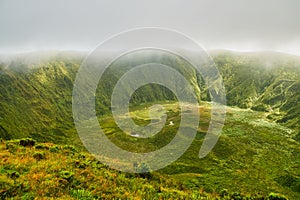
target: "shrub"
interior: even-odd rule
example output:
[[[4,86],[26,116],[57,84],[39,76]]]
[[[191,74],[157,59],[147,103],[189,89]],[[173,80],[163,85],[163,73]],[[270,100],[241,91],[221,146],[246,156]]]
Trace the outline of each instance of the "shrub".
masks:
[[[54,146],[50,148],[50,152],[54,153],[59,152],[59,147],[58,146]]]
[[[72,152],[78,152],[76,148],[74,146],[70,145],[67,145],[63,146],[63,149],[66,150],[70,150]]]
[[[20,176],[19,172],[15,171],[8,171],[7,173],[8,177],[12,178],[13,179],[18,178]]]
[[[19,144],[22,146],[27,147],[30,146],[28,147],[33,146],[34,146],[36,142],[34,142],[36,141],[30,138],[23,138],[25,139],[20,139]]]
[[[49,149],[49,147],[47,145],[43,144],[37,144],[35,147],[35,149]]]
[[[84,162],[81,162],[80,160],[75,160],[74,163],[75,167],[80,168],[84,168],[88,165]]]
[[[242,197],[240,193],[238,192],[234,192],[231,194],[231,198],[235,200],[242,200]]]
[[[35,152],[33,155],[33,156],[36,160],[40,160],[45,158],[45,154],[42,152]]]
[[[267,199],[270,200],[287,200],[287,198],[280,194],[274,193],[270,193]]]
[[[220,193],[220,196],[223,197],[227,197],[229,194],[227,189],[222,189]]]
[[[73,178],[74,177],[74,173],[72,172],[67,171],[64,171],[60,172],[59,176],[64,179],[70,182]]]
[[[9,151],[10,152],[15,152],[18,148],[18,144],[17,146],[16,142],[12,141],[9,141],[5,143],[7,151],[8,149]]]

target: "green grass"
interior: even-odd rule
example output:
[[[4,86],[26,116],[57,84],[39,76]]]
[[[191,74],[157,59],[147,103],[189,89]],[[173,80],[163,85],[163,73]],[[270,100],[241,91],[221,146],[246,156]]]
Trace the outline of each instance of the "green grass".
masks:
[[[219,194],[209,194],[200,189],[193,190],[185,187],[177,181],[168,178],[156,173],[149,175],[145,178],[143,174],[138,175],[122,173],[110,169],[96,160],[89,154],[81,152],[70,146],[58,146],[51,143],[37,144],[48,148],[41,149],[31,146],[25,147],[21,146],[18,141],[2,141],[0,145],[0,199],[31,199],[35,198],[72,199],[162,199],[170,198],[181,199],[191,199],[195,197],[199,197],[213,199]],[[58,148],[59,152],[52,152],[48,150],[54,147]],[[7,147],[7,143],[14,144],[15,148]],[[43,156],[43,158],[34,156],[38,154]]]
[[[0,137],[7,139],[23,138],[29,136],[39,141],[59,143],[72,143],[80,146],[81,142],[77,136],[72,116],[72,94],[73,84],[78,70],[83,59],[83,55],[72,54],[64,52],[52,55],[47,59],[31,63],[26,61],[26,54],[23,59],[13,58],[9,64],[1,61],[0,76]],[[228,105],[246,108],[251,108],[255,110],[264,110],[270,119],[295,129],[299,129],[300,99],[299,93],[300,85],[300,59],[294,56],[272,53],[242,54],[224,51],[211,54],[224,80]],[[123,74],[137,64],[156,62],[172,66],[179,71],[188,79],[195,89],[195,95],[203,100],[210,100],[207,96],[207,88],[200,76],[186,62],[168,54],[149,51],[123,57],[114,62],[105,73],[97,88],[96,97],[96,110],[98,117],[110,113],[110,95],[115,84]],[[134,109],[142,108],[144,103],[176,100],[172,91],[154,84],[150,84],[139,88],[132,97],[131,104]]]
[[[210,105],[204,102],[204,105],[199,108],[201,118],[198,131],[196,138],[190,147],[180,159],[165,168],[158,171],[162,175],[166,174],[182,183],[186,188],[202,188],[206,191],[212,193],[214,192],[219,193],[225,189],[231,192],[237,192],[245,195],[249,194],[253,195],[259,193],[266,196],[271,192],[274,192],[283,194],[291,199],[296,199],[300,197],[299,189],[300,173],[300,168],[299,161],[300,155],[299,142],[293,139],[295,131],[272,121],[267,118],[264,112],[259,112],[237,108],[227,107],[227,116],[225,125],[221,136],[218,142],[210,154],[205,159],[199,159],[198,154],[206,132],[210,117]],[[174,136],[180,121],[180,116],[177,109],[177,104],[167,103],[169,118],[173,120],[177,126],[165,126],[158,136],[145,139],[139,139],[132,137],[125,138],[126,134],[122,133],[116,126],[113,119],[110,117],[100,119],[109,138],[117,145],[129,151],[140,152],[147,152],[155,150],[167,144]],[[134,118],[149,120],[147,107],[140,110],[134,110],[130,115]],[[287,183],[286,179],[291,180],[290,187]]]
[[[232,192],[228,190],[219,192],[207,192],[204,187],[196,186],[197,180],[202,175],[197,175],[191,174],[188,184],[170,176],[158,173],[144,174],[132,174],[124,173],[113,170],[102,164],[89,154],[81,151],[70,145],[63,146],[50,143],[38,143],[33,146],[21,146],[19,140],[1,141],[0,146],[0,199],[100,199],[251,199],[262,199],[262,197],[270,197],[275,198],[283,195],[274,193],[265,196],[260,194]],[[58,149],[58,151],[50,151],[54,148]],[[43,157],[36,157],[37,153]],[[186,178],[185,174],[182,179]]]
[[[74,79],[83,57],[77,56],[58,55],[34,64],[29,64],[23,60],[14,59],[10,64],[1,63],[0,74],[0,137],[8,141],[1,144],[1,166],[0,189],[2,197],[18,196],[16,198],[30,199],[41,196],[48,197],[53,196],[67,199],[74,198],[125,198],[130,195],[137,199],[150,198],[154,199],[173,198],[197,198],[204,195],[210,198],[238,199],[249,195],[259,197],[258,193],[266,198],[271,191],[270,199],[280,199],[280,193],[291,199],[299,199],[300,155],[299,148],[300,110],[299,97],[300,82],[300,61],[298,57],[273,53],[249,54],[234,53],[224,51],[212,55],[224,80],[229,105],[224,129],[219,141],[211,153],[201,161],[198,157],[199,150],[208,127],[210,116],[210,104],[203,101],[199,110],[201,117],[198,132],[195,140],[187,151],[179,160],[155,174],[159,181],[116,172],[96,162],[87,163],[85,158],[92,159],[85,151],[76,132],[72,116],[72,92]],[[116,145],[133,152],[149,152],[167,145],[175,135],[180,121],[180,114],[175,103],[176,98],[169,90],[154,84],[141,87],[132,97],[130,115],[138,125],[147,125],[150,121],[147,107],[156,103],[163,103],[168,113],[167,123],[172,120],[175,126],[167,126],[159,133],[153,137],[144,139],[132,137],[120,130],[116,125],[110,113],[110,95],[114,85],[122,74],[133,66],[151,61],[171,65],[186,76],[196,91],[196,96],[208,101],[207,89],[203,81],[187,63],[177,58],[165,56],[157,56],[151,52],[146,53],[122,58],[114,63],[99,83],[96,95],[96,112],[106,134]],[[35,139],[35,145],[20,145],[19,141],[13,140],[28,137]],[[156,110],[155,117],[159,120],[162,111]],[[85,175],[86,166],[90,171]],[[24,139],[25,143],[31,140]]]

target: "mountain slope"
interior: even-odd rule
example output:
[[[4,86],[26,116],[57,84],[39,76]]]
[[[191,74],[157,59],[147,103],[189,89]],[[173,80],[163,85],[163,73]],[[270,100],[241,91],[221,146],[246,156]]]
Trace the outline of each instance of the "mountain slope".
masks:
[[[254,110],[267,112],[270,118],[294,128],[299,128],[300,120],[299,116],[300,112],[300,57],[278,53],[271,52],[249,53],[240,53],[225,51],[212,52],[212,56],[222,75],[226,89],[228,104],[234,106],[238,106],[242,108],[250,108]]]
[[[77,139],[72,117],[71,102],[74,79],[85,54],[81,53],[68,52],[58,53],[52,52],[51,56],[25,55],[15,58],[10,58],[10,62],[3,61],[0,65],[0,136],[7,139],[29,136],[42,141],[65,141],[66,135],[68,139],[73,138],[75,143],[80,143]],[[266,112],[270,119],[277,121],[295,129],[299,129],[300,99],[300,61],[299,57],[270,52],[254,53],[237,53],[225,51],[212,52],[213,58],[224,80],[227,96],[228,105],[244,108],[249,108]],[[157,55],[152,52],[147,52],[142,54],[135,54],[119,60],[111,67],[106,72],[98,86],[96,98],[96,110],[98,115],[110,112],[110,95],[115,84],[120,77],[133,66],[153,61],[173,66],[187,77],[194,87],[196,95],[205,100],[209,100],[205,86],[199,75],[182,60],[168,55]],[[175,96],[168,90],[163,87],[153,84],[144,87],[134,94],[131,104],[138,104],[142,102],[147,102],[165,100],[176,100]]]
[[[169,184],[161,193],[172,197],[187,198],[204,195],[199,189],[204,187],[205,191],[221,193],[207,196],[212,198],[223,195],[230,199],[239,198],[240,193],[254,195],[258,192],[266,196],[272,191],[284,194],[290,198],[299,199],[299,171],[299,104],[300,100],[299,91],[300,62],[298,57],[274,53],[239,53],[224,51],[211,53],[224,80],[229,105],[225,125],[220,139],[210,154],[204,159],[198,159],[198,153],[208,126],[210,117],[210,104],[202,101],[199,111],[202,116],[197,135],[191,146],[181,158],[167,167],[157,172],[161,175],[166,175],[166,179],[177,180],[181,186]],[[59,196],[68,198],[81,195],[109,197],[124,197],[134,190],[125,190],[124,185],[130,184],[131,178],[124,178],[122,173],[117,173],[105,166],[95,162],[85,163],[86,150],[75,152],[71,146],[60,146],[56,144],[72,144],[81,150],[82,146],[74,125],[72,115],[72,90],[76,74],[84,57],[82,53],[55,53],[37,60],[33,54],[29,60],[26,55],[1,62],[0,67],[0,137],[6,140],[26,137],[30,137],[42,142],[51,142],[55,144],[39,144],[35,147],[22,147],[18,141],[1,142],[0,147],[1,164],[0,173],[0,191],[2,195],[23,196],[22,191],[27,191],[28,195],[38,196],[38,191],[28,187],[32,179],[41,185],[42,195],[50,197],[53,191],[58,191]],[[108,136],[116,145],[134,152],[146,152],[160,148],[168,143],[176,132],[180,119],[180,112],[176,109],[168,109],[168,119],[174,122],[175,126],[168,126],[155,137],[139,141],[138,138],[127,136],[118,128],[110,114],[110,98],[112,89],[120,77],[135,65],[156,61],[172,66],[180,71],[190,82],[198,98],[209,100],[204,82],[199,75],[186,62],[171,55],[162,54],[158,55],[152,52],[145,52],[138,54],[124,56],[112,64],[99,83],[96,94],[96,112]],[[170,108],[176,106],[176,97],[167,89],[155,84],[151,84],[142,87],[134,94],[131,100],[132,116],[137,124],[149,124],[149,118],[146,107],[169,100]],[[142,193],[134,193],[138,197],[159,197],[154,195],[161,189],[157,186],[162,183],[155,180],[143,180],[138,177],[135,181],[142,181],[144,186],[132,185]],[[105,190],[104,194],[98,191],[100,187],[92,184],[92,189],[79,177],[83,174],[87,175],[89,181],[94,181],[95,175],[108,175],[100,180],[113,185]],[[43,176],[55,178],[64,187],[60,192],[55,183],[46,178],[38,182],[39,177]],[[49,166],[50,162],[60,166],[49,171],[42,167]],[[151,194],[143,194],[145,188],[155,188]],[[88,172],[84,169],[77,169],[76,162],[88,168]],[[68,160],[62,165],[56,164],[61,160]],[[75,177],[72,181],[60,180]],[[181,192],[185,190],[188,194],[184,196]],[[60,174],[61,169],[66,173]],[[57,148],[59,152],[52,152]]]
[[[20,72],[13,62],[7,69],[2,70],[0,81],[1,82],[0,89],[1,90],[0,97],[0,122],[1,132],[6,139],[23,137],[29,135],[40,140],[57,140],[60,138],[65,137],[66,131],[73,128],[70,106],[66,106],[67,104],[71,104],[72,84],[75,74],[75,73],[79,66],[77,63],[56,61],[54,60],[47,63],[43,63],[39,68],[33,69],[27,69],[27,72]]]
[[[251,199],[255,200],[266,199],[270,200],[277,199],[285,200],[286,199],[282,194],[271,193],[267,195],[258,194],[242,194],[225,190],[220,193],[211,193],[205,192],[203,188],[189,188],[171,177],[157,173],[147,174],[131,174],[115,171],[102,164],[89,154],[83,152],[79,152],[75,147],[68,145],[57,145],[50,143],[37,143],[31,140],[25,139],[18,140],[0,141],[0,199],[33,199],[37,198],[42,199],[85,199],[89,200],[98,199],[213,199]]]
[[[72,115],[72,95],[73,85],[77,72],[84,57],[80,54],[57,53],[49,58],[29,60],[24,61],[24,55],[19,58],[12,58],[8,64],[4,62],[1,64],[0,83],[0,136],[5,139],[20,138],[29,136],[40,141],[46,141],[81,144],[74,126]],[[134,59],[129,55],[119,59],[104,73],[103,78],[99,83],[96,94],[96,111],[97,115],[101,115],[110,112],[110,100],[112,91],[119,78],[126,72],[136,65],[150,62],[157,62],[173,66],[179,70],[192,84],[199,95],[199,88],[196,75],[195,70],[189,67],[187,63],[180,59],[172,55],[161,52],[157,55],[151,51],[134,54]],[[176,98],[172,92],[164,87],[154,84],[149,84],[135,92],[131,100],[131,104],[134,105],[145,102],[152,102],[166,100],[175,100]]]

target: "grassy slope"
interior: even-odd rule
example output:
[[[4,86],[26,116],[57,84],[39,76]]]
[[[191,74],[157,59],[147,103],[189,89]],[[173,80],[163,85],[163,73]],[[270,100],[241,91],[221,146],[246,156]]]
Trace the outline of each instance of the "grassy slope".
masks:
[[[73,146],[64,145],[66,146],[55,145],[51,143],[39,143],[34,146],[21,146],[19,140],[0,142],[0,198],[29,199],[35,198],[40,199],[48,198],[53,199],[171,199],[198,199],[202,198],[207,199],[215,199],[221,196],[217,194],[209,194],[198,188],[194,189],[190,189],[186,187],[179,182],[169,177],[160,175],[159,173],[135,175],[123,173],[110,169],[96,160],[89,154],[77,151]],[[236,194],[226,194],[229,197]],[[259,198],[260,196],[252,196]]]
[[[72,117],[72,94],[73,84],[75,77],[83,58],[83,55],[71,55],[65,53],[61,54],[56,54],[49,59],[36,62],[24,61],[24,58],[20,59],[15,58],[11,63],[7,64],[3,63],[0,73],[0,136],[5,139],[20,138],[29,136],[40,141],[51,141],[57,143],[74,143],[80,146],[80,142],[77,136]],[[134,63],[128,62],[127,57],[117,61],[103,76],[104,78],[99,84],[96,95],[96,112],[99,115],[109,112],[111,91],[121,75],[130,69],[132,66],[149,62],[147,55],[153,55],[152,51],[136,55]],[[149,85],[135,93],[131,103],[146,102],[169,99],[174,100],[174,96],[169,90],[157,85]],[[156,58],[164,64],[171,64],[178,69],[186,63],[172,56],[164,54]],[[195,70],[183,67],[180,71],[194,84],[195,89],[199,90],[196,80]]]
[[[162,175],[158,173],[134,175],[120,172],[110,169],[96,160],[89,154],[79,151],[72,146],[68,145],[61,146],[50,143],[37,143],[33,146],[24,146],[19,144],[22,140],[1,141],[0,146],[0,198],[3,199],[99,199],[221,199],[261,199],[266,198],[261,194],[242,194],[225,190],[219,194],[215,193],[208,193],[201,187],[191,187],[180,182],[170,176]],[[282,195],[274,193],[267,195],[270,200],[275,196],[279,199],[285,199]]]
[[[47,60],[41,60],[33,63],[23,59],[14,59],[10,64],[2,63],[0,71],[0,136],[6,139],[19,137],[30,136],[41,141],[66,142],[66,137],[76,144],[81,144],[77,139],[72,117],[71,99],[73,84],[77,71],[83,58],[83,55],[62,53],[64,54],[55,54]],[[267,112],[270,119],[280,122],[295,129],[299,129],[299,117],[300,107],[299,103],[300,77],[300,58],[277,54],[241,54],[226,52],[219,52],[212,54],[223,78],[226,87],[228,104],[245,108],[250,108]],[[137,55],[134,60],[129,62],[126,57],[117,61],[111,69],[107,71],[103,81],[99,85],[97,92],[96,111],[100,115],[109,111],[111,91],[118,78],[133,65],[146,63],[153,59],[179,69],[192,83],[198,96],[206,97],[206,91],[199,93],[199,87],[203,87],[201,80],[197,79],[195,71],[188,68],[186,63],[173,57],[167,59],[155,56],[148,58],[149,52],[145,56]],[[132,100],[134,104],[145,102],[169,99],[174,101],[174,97],[170,91],[156,85],[146,86],[133,96]]]
[[[29,72],[20,72],[12,70],[5,70],[3,75],[1,75],[1,90],[0,99],[1,103],[0,116],[0,124],[2,137],[7,139],[24,137],[29,135],[34,138],[41,141],[49,141],[66,142],[68,136],[70,140],[70,131],[73,135],[75,131],[72,120],[71,107],[66,105],[71,104],[72,87],[73,87],[72,83],[75,73],[75,69],[79,68],[77,64],[65,62],[54,61],[49,63],[44,64],[42,68],[33,69]]]
[[[300,94],[296,91],[300,91],[300,57],[271,52],[249,53],[235,53],[227,51],[220,51],[212,53],[215,62],[219,69],[224,81],[227,93],[228,104],[245,108],[251,108],[255,110],[264,111],[268,112],[270,119],[277,120],[291,127],[299,129],[300,120],[299,116],[300,112]]]
[[[205,104],[199,108],[201,118],[198,131],[196,138],[190,147],[182,157],[174,163],[159,171],[162,174],[167,174],[183,183],[187,188],[199,188],[203,187],[207,192],[214,192],[221,193],[223,189],[233,192],[239,192],[243,194],[253,194],[260,193],[265,196],[272,191],[284,194],[291,199],[296,199],[300,198],[300,154],[299,143],[293,139],[294,131],[270,120],[266,117],[266,113],[236,108],[227,107],[227,119],[220,139],[210,154],[205,159],[199,159],[198,154],[209,122],[210,114],[209,104]],[[160,148],[168,143],[174,136],[180,122],[180,118],[176,104],[165,104],[168,114],[168,121],[172,120],[176,124],[173,126],[166,126],[163,130],[161,135],[147,139],[127,138],[115,125],[112,117],[106,117],[99,121],[103,123],[103,128],[113,142],[121,147],[130,151],[143,152]],[[131,115],[138,124],[144,124],[149,119],[144,109],[132,111]],[[163,135],[163,143],[161,139]]]
[[[210,156],[200,162],[197,157],[207,122],[203,122],[198,138],[183,157],[168,168],[161,171],[183,181],[188,188],[198,188],[203,186],[208,192],[221,191],[224,187],[231,191],[250,192],[260,191],[265,195],[271,191],[281,192],[292,198],[298,197],[299,185],[299,159],[299,144],[291,138],[299,138],[299,66],[299,60],[283,55],[274,55],[267,56],[257,55],[242,55],[225,52],[219,52],[214,58],[224,79],[228,97],[229,104],[264,111],[263,113],[255,112],[230,111],[227,120],[224,133],[214,151]],[[11,62],[8,70],[2,63],[0,74],[0,134],[2,138],[9,139],[30,136],[40,141],[51,141],[57,143],[70,143],[81,146],[73,124],[71,106],[72,84],[81,61],[82,56],[76,58],[63,55],[54,57],[46,61],[40,61],[33,66],[25,64],[23,60]],[[97,102],[98,114],[108,111],[109,92],[120,74],[109,72],[112,78],[100,85],[98,92],[107,103]],[[158,86],[150,86],[135,97],[135,103],[139,102],[160,100],[165,98],[173,100],[173,96],[167,92],[159,92],[154,95],[151,91],[157,91]],[[118,138],[122,137],[109,117],[106,118],[107,130],[112,130],[111,139],[118,143]],[[164,144],[155,140],[148,143],[148,148],[157,148]],[[272,122],[277,121],[296,130],[292,134],[285,128]],[[193,71],[183,72],[189,77],[196,77]],[[169,116],[176,124],[176,111]],[[268,62],[277,56],[274,62]],[[169,133],[175,132],[172,130],[165,130]],[[197,78],[191,78],[193,83]],[[142,123],[142,119],[135,119]],[[143,98],[150,94],[149,98]],[[171,135],[166,138],[167,142]],[[144,151],[136,149],[134,151]],[[182,65],[179,61],[177,64]]]
[[[111,170],[97,161],[90,155],[71,146],[66,145],[62,146],[49,143],[37,144],[33,147],[22,147],[17,140],[4,142],[0,145],[1,166],[1,196],[37,196],[42,197],[79,198],[83,196],[91,198],[101,197],[109,199],[114,198],[126,198],[130,197],[138,199],[144,198],[151,199],[172,197],[178,199],[183,199],[205,197],[209,199],[219,198],[224,194],[237,199],[241,196],[259,198],[273,192],[280,193],[291,199],[296,199],[300,197],[298,191],[300,186],[299,181],[299,158],[300,152],[298,143],[288,136],[291,130],[269,121],[261,112],[252,112],[235,108],[228,108],[228,116],[222,136],[213,151],[209,156],[201,160],[197,157],[199,149],[203,139],[203,133],[207,128],[210,110],[206,103],[200,110],[202,118],[196,139],[186,153],[176,162],[152,175],[132,175]],[[116,129],[112,118],[107,116],[100,119],[106,132],[110,132],[109,137],[118,145],[129,148],[130,151],[142,151],[145,146],[149,148],[161,145],[153,137],[142,141],[134,140],[125,143],[124,138],[120,138],[123,134]],[[134,109],[131,115],[140,125],[149,119],[144,109]],[[169,112],[169,120],[174,120],[175,126],[179,123],[176,104],[170,104],[165,105]],[[172,135],[167,127],[164,135],[168,141]]]

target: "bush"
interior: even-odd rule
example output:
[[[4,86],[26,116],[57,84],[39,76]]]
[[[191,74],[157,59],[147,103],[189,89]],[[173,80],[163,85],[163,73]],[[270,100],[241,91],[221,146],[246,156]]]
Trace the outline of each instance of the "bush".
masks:
[[[87,164],[84,162],[79,161],[81,160],[75,160],[74,163],[75,167],[83,169],[84,168],[86,168]]]
[[[18,144],[17,146],[16,142],[12,141],[9,141],[5,143],[7,151],[8,149],[9,151],[10,152],[15,152],[18,148]]]
[[[231,198],[235,200],[242,200],[242,197],[240,193],[238,192],[234,192],[231,194]]]
[[[270,200],[287,200],[287,198],[280,194],[274,193],[270,193],[267,199]]]
[[[33,154],[33,156],[36,160],[40,160],[45,158],[45,154],[42,152],[37,152]]]
[[[70,182],[73,178],[74,177],[74,173],[72,172],[66,171],[62,171],[62,173],[61,171],[59,175],[60,177],[61,178],[62,178]]]
[[[19,144],[22,146],[27,147],[34,146],[36,142],[34,142],[36,141],[30,138],[23,138],[25,139],[20,139]]]
[[[227,197],[229,194],[227,189],[222,189],[220,193],[220,196],[223,197]]]
[[[7,173],[8,177],[12,178],[13,179],[18,178],[20,176],[19,172],[15,171],[8,171]]]
[[[48,151],[49,147],[47,145],[43,144],[37,144],[35,147],[35,149],[47,149]]]
[[[74,146],[70,145],[65,145],[64,147],[63,145],[63,150],[70,150],[72,152],[78,152],[76,148]]]
[[[59,152],[59,147],[58,146],[54,146],[50,148],[50,152],[54,153]]]

